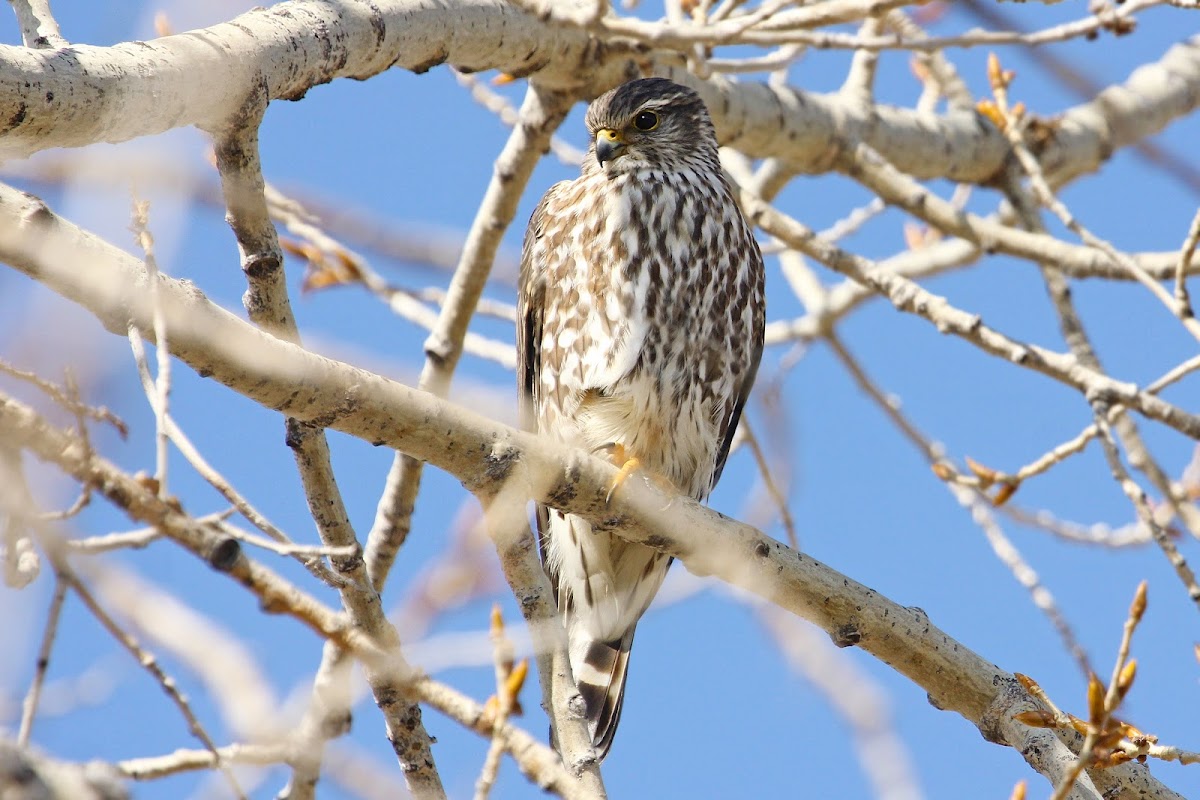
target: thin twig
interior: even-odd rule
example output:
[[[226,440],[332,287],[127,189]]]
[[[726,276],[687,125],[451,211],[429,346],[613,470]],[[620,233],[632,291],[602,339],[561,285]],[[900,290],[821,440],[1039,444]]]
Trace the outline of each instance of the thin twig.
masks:
[[[128,427],[118,416],[105,407],[94,407],[80,404],[73,398],[70,390],[59,388],[54,384],[41,378],[37,373],[21,370],[0,358],[0,373],[5,373],[19,380],[32,384],[52,399],[57,404],[74,413],[82,414],[91,419],[112,425],[122,439],[128,436]]]
[[[497,778],[504,747],[501,734],[504,724],[514,709],[516,698],[510,682],[514,672],[514,652],[512,643],[506,634],[498,603],[492,610],[490,635],[493,645],[493,662],[496,687],[494,714],[493,734],[480,775],[476,783],[474,800],[487,800]]]
[[[743,415],[740,425],[740,431],[745,442],[750,448],[766,489],[775,504],[780,516],[780,520],[784,527],[790,546],[798,550],[799,545],[795,525],[786,496],[780,490],[775,480],[760,443],[755,435],[747,417]]]
[[[166,421],[169,413],[169,400],[171,384],[170,372],[171,364],[169,348],[160,300],[158,267],[154,249],[154,240],[148,228],[149,202],[134,199],[131,229],[138,245],[142,250],[148,278],[153,317],[157,371],[154,382],[154,391],[146,393],[155,415],[156,438],[156,463],[155,478],[160,496],[168,497],[168,437]]]
[[[38,653],[34,675],[22,705],[22,712],[17,735],[17,745],[22,748],[28,745],[33,723],[35,718],[50,659],[67,590],[67,585],[60,575],[56,575],[55,585]]]
[[[1083,771],[1090,765],[1093,752],[1102,734],[1106,733],[1111,715],[1116,709],[1124,695],[1121,686],[1128,659],[1133,634],[1144,613],[1146,602],[1146,584],[1144,580],[1138,587],[1123,629],[1122,637],[1114,667],[1107,690],[1101,698],[1096,691],[1100,684],[1094,674],[1089,674],[1089,710],[1088,731],[1075,763],[1070,771],[1056,788],[1050,800],[1065,800]]]
[[[1174,297],[1180,309],[1180,313],[1190,317],[1194,317],[1194,312],[1192,308],[1188,291],[1186,286],[1187,268],[1190,263],[1200,241],[1200,209],[1198,209],[1192,220],[1185,240],[1180,250],[1179,258],[1176,265]]]
[[[1025,140],[1025,128],[1029,119],[1015,112],[1007,105],[1007,80],[994,81],[993,87],[1000,110],[1005,117],[1004,131],[1023,170],[1029,178],[1033,194],[1041,205],[1049,210],[1087,245],[1098,250],[1130,273],[1174,314],[1193,337],[1200,341],[1200,323],[1191,312],[1185,293],[1182,299],[1172,297],[1170,293],[1127,254],[1119,251],[1109,242],[1090,231],[1055,194],[1049,185],[1038,159],[1031,152]],[[1183,270],[1177,266],[1175,276],[1182,276]],[[993,55],[993,63],[998,63]]]
[[[1163,552],[1187,591],[1189,597],[1200,609],[1200,589],[1194,573],[1168,533],[1157,521],[1144,492],[1130,476],[1124,465],[1106,418],[1105,409],[1097,403],[1096,423],[1103,434],[1100,438],[1106,459],[1113,477],[1133,505],[1141,522],[1150,532],[1155,542]]]
[[[979,490],[948,482],[946,486],[962,506],[970,512],[974,521],[984,533],[995,554],[1028,593],[1035,606],[1047,617],[1069,652],[1086,674],[1090,671],[1087,655],[1053,595],[1004,532],[992,513],[985,495]],[[869,377],[858,362],[832,331],[827,337],[828,343],[841,364],[845,367],[860,388],[868,395],[910,442],[916,446],[932,467],[941,461],[941,448],[932,442],[900,411],[898,403],[886,396]]]
[[[197,737],[216,760],[216,764],[225,776],[235,796],[245,800],[245,796],[228,766],[221,760],[215,744],[195,714],[190,703],[179,689],[174,679],[166,673],[154,655],[141,646],[135,637],[120,626],[97,602],[91,593],[63,558],[54,555],[52,546],[51,555],[58,577],[71,588],[106,631],[130,653],[138,664],[150,674],[180,711],[186,721],[192,734]]]

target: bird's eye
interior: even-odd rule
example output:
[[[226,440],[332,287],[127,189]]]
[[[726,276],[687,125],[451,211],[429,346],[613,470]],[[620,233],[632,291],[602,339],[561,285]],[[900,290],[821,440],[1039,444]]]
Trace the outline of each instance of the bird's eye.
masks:
[[[659,118],[657,114],[651,111],[643,111],[638,113],[634,120],[634,126],[641,131],[652,131],[659,125]]]

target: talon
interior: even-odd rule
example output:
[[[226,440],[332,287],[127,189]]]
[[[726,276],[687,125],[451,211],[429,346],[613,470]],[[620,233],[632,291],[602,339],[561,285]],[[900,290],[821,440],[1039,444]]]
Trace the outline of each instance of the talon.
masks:
[[[636,471],[640,469],[641,463],[639,459],[635,457],[631,457],[623,462],[617,474],[612,481],[606,499],[606,504],[610,503],[613,496],[619,487]],[[620,444],[616,445],[619,450],[621,456],[625,456],[625,448]]]

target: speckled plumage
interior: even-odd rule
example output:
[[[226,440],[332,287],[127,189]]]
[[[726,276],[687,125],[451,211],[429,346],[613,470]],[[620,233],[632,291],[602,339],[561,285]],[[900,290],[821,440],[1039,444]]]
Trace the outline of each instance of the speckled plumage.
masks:
[[[765,314],[762,257],[720,168],[714,132],[705,107],[695,92],[661,78],[631,81],[594,101],[585,118],[592,141],[580,178],[553,185],[534,211],[525,237],[518,302],[518,368],[524,426],[594,453],[618,443],[650,473],[666,479],[682,493],[703,500],[719,478],[761,355]],[[620,714],[628,657],[636,623],[657,592],[671,561],[654,550],[593,530],[584,520],[540,507],[538,517],[543,558],[567,626],[573,672],[585,703],[594,742],[602,758],[608,751]],[[647,112],[655,114],[656,128],[639,130]]]

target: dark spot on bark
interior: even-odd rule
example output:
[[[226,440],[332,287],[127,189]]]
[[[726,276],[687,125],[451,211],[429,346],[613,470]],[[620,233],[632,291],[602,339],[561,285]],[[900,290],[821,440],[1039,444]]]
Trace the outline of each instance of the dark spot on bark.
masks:
[[[770,546],[764,541],[760,541],[755,544],[755,554],[762,558],[769,556],[770,552]]]
[[[355,549],[353,554],[349,556],[331,559],[331,563],[335,570],[340,573],[345,573],[352,572],[362,566],[363,562],[361,547],[355,541]]]
[[[580,477],[580,467],[576,464],[571,464],[566,471],[565,480],[555,485],[549,497],[550,504],[559,507],[569,504],[578,494],[577,488]]]
[[[645,541],[645,545],[655,549],[661,549],[667,545],[671,544],[671,540],[660,535],[655,534],[648,537]]]
[[[857,645],[862,639],[862,633],[858,628],[856,623],[851,622],[838,627],[831,635],[831,639],[835,645],[841,648]]]
[[[111,484],[106,487],[105,494],[116,506],[128,508],[132,501],[128,493],[121,485]]]
[[[376,36],[376,47],[381,46],[386,38],[386,24],[384,16],[379,7],[373,2],[367,3],[370,12],[369,17],[370,24]]]
[[[351,731],[353,718],[351,712],[347,711],[346,713],[327,716],[322,721],[321,727],[322,733],[326,739],[332,739],[340,737],[347,734]]]
[[[53,102],[54,98],[54,93],[49,91],[47,92],[46,93],[45,98],[47,102]]]
[[[14,129],[22,123],[26,117],[27,107],[23,102],[18,105],[17,110],[5,125],[4,130],[6,131]]]
[[[281,268],[282,263],[279,255],[274,253],[262,253],[249,256],[243,266],[243,271],[250,280],[262,280],[268,277]]]
[[[422,74],[437,66],[441,65],[448,59],[449,53],[445,48],[439,48],[439,51],[432,57],[411,67],[411,71],[417,74]]]
[[[222,537],[213,545],[208,555],[208,561],[211,567],[219,572],[229,572],[237,562],[241,552],[241,545],[237,540],[231,537]]]
[[[520,453],[514,448],[507,446],[499,450],[493,449],[485,459],[484,474],[483,478],[484,482],[494,485],[503,483],[509,476],[513,466],[520,460]]]
[[[285,443],[288,448],[294,450],[299,448],[302,444],[305,437],[305,424],[298,420],[293,418],[287,418],[285,425]]]
[[[518,79],[525,78],[543,69],[551,60],[544,58],[525,66],[515,69],[507,73],[513,78]]]

